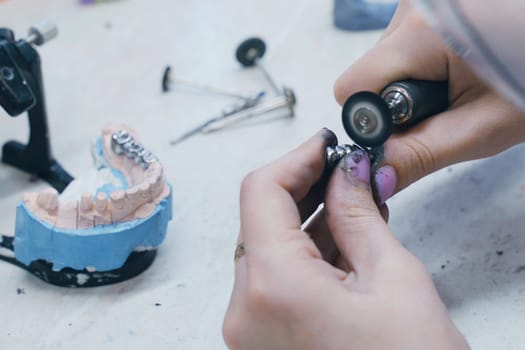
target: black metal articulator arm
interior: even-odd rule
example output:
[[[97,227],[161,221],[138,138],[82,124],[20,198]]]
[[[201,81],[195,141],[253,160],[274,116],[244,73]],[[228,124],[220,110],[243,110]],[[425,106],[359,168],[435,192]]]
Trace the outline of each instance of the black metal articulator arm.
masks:
[[[57,35],[56,27],[48,22],[43,22],[39,25],[31,28],[27,39],[16,40],[12,31],[4,28],[0,28],[0,105],[13,117],[27,111],[29,120],[30,134],[27,145],[16,141],[9,141],[2,146],[2,162],[13,166],[44,180],[60,192],[74,179],[53,157],[50,145],[42,75],[40,57],[33,45],[40,45]]]

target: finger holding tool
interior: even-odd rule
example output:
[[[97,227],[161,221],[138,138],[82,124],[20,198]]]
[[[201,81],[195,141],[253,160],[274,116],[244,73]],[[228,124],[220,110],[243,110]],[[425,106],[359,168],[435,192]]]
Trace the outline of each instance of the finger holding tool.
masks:
[[[410,79],[392,83],[385,87],[380,94],[364,91],[358,92],[349,97],[343,105],[342,114],[342,121],[344,128],[348,135],[355,143],[354,145],[342,145],[328,146],[325,151],[326,163],[326,172],[330,173],[340,160],[353,151],[360,149],[366,152],[370,158],[372,172],[378,168],[383,156],[383,145],[390,136],[395,128],[407,128],[429,117],[444,111],[449,107],[448,89],[448,81],[434,81],[414,80]]]

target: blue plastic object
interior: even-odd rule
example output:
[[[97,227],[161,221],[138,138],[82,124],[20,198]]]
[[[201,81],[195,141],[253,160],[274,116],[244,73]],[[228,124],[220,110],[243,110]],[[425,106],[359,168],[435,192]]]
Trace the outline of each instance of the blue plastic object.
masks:
[[[335,26],[340,29],[352,31],[373,30],[385,28],[389,23],[398,5],[398,1],[380,2],[377,1],[373,2],[365,0],[335,0],[333,14]]]

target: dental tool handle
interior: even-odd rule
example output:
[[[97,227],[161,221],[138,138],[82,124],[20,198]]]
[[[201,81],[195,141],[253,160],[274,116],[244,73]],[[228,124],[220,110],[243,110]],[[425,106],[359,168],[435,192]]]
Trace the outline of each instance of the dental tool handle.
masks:
[[[381,93],[381,96],[388,105],[392,113],[394,125],[401,126],[411,126],[428,117],[444,111],[449,107],[449,98],[448,81],[433,81],[408,79],[408,80],[397,81],[388,85]]]

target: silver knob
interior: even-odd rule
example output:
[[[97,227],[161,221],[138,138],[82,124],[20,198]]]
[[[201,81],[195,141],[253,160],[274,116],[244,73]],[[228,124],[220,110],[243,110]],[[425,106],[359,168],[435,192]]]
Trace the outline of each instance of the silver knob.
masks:
[[[25,40],[28,42],[35,45],[40,46],[54,38],[58,35],[58,30],[56,25],[52,22],[48,20],[44,20],[30,27],[27,39]]]

